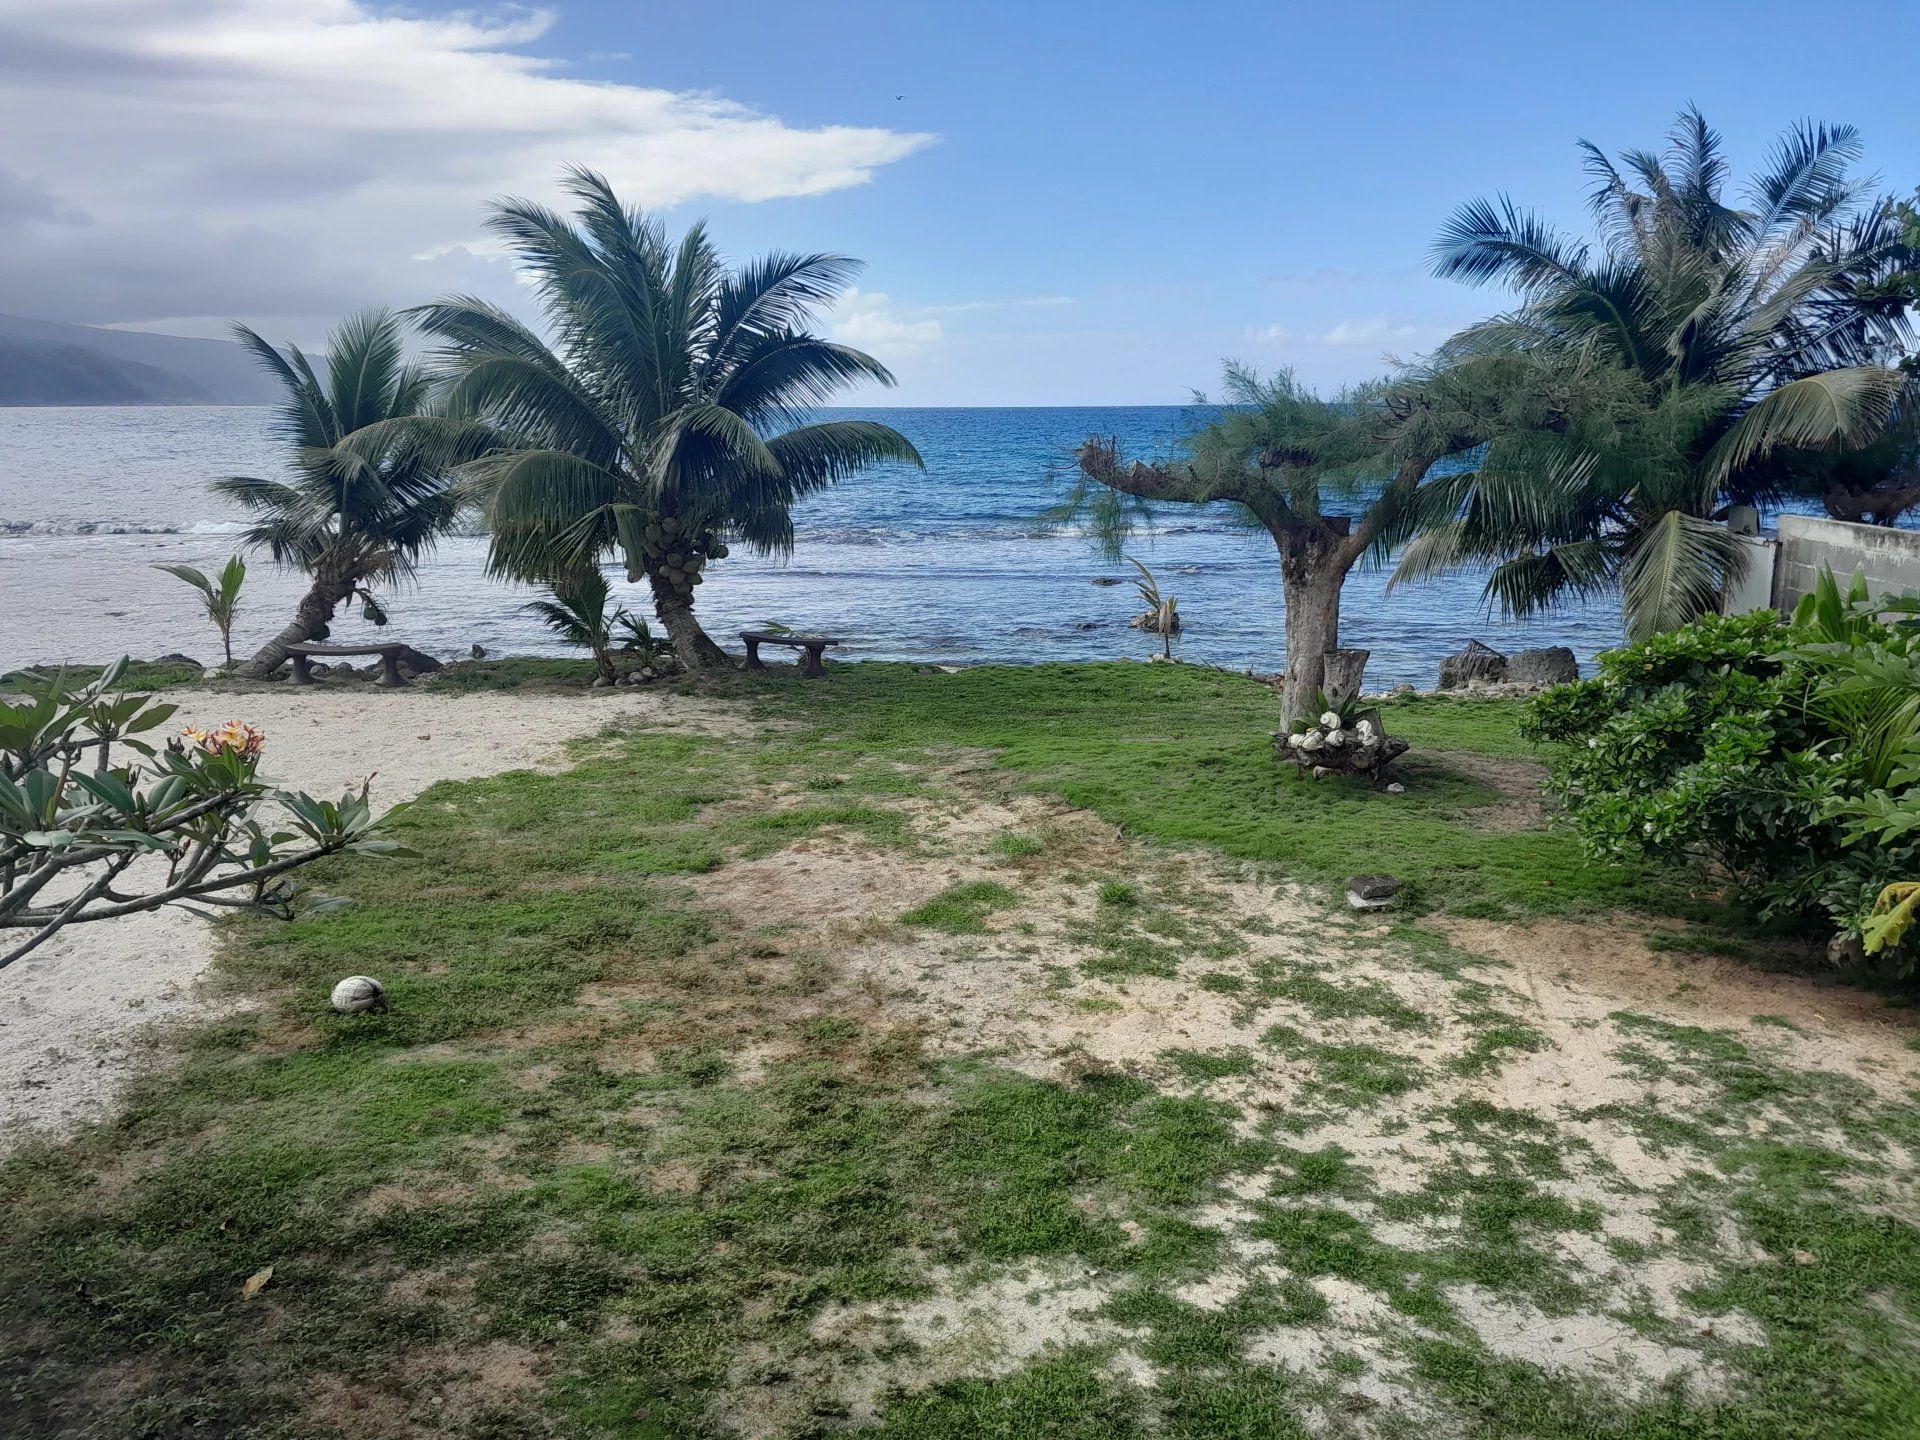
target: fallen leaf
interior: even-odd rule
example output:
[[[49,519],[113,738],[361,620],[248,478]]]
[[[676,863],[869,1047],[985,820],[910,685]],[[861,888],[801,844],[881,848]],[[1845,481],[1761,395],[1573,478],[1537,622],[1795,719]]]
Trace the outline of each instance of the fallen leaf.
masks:
[[[274,1267],[270,1265],[249,1276],[243,1285],[242,1294],[243,1300],[249,1300],[255,1297],[273,1277]]]

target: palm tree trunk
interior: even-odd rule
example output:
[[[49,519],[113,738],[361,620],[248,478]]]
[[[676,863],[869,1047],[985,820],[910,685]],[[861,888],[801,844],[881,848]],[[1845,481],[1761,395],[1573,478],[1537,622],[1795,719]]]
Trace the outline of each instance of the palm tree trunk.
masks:
[[[596,637],[590,645],[598,676],[610,681],[617,679],[617,672],[613,660],[611,647],[604,637]]]
[[[667,636],[670,647],[682,666],[689,671],[724,667],[731,664],[730,658],[703,629],[695,615],[691,597],[675,587],[669,579],[649,568],[647,572],[653,595],[656,614]]]
[[[326,634],[336,609],[352,592],[352,577],[324,570],[315,575],[312,585],[297,607],[294,619],[259,650],[240,672],[243,677],[261,679],[270,677],[286,662],[292,645],[310,642]]]

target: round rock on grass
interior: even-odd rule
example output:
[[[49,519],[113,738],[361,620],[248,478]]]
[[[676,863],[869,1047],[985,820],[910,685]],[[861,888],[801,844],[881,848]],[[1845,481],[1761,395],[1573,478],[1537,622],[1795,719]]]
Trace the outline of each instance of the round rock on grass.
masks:
[[[344,978],[336,984],[331,993],[331,1006],[335,1011],[343,1014],[386,1011],[387,1005],[386,993],[382,983],[372,977],[356,975]]]

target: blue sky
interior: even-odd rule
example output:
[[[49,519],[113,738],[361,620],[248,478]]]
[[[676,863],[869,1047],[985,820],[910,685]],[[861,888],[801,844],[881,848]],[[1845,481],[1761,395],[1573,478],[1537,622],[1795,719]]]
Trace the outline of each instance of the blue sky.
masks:
[[[1,175],[44,212],[45,253],[17,244],[0,273],[68,318],[209,333],[229,314],[263,318],[304,339],[355,294],[397,303],[445,288],[493,289],[500,263],[465,236],[486,197],[576,157],[601,162],[625,189],[655,186],[676,223],[704,213],[734,255],[771,247],[841,249],[869,262],[859,293],[831,324],[895,366],[894,404],[1166,403],[1214,383],[1221,356],[1288,365],[1327,388],[1375,374],[1387,352],[1411,356],[1497,302],[1424,273],[1430,237],[1454,205],[1502,189],[1575,227],[1585,218],[1576,137],[1617,149],[1657,145],[1680,105],[1700,104],[1743,174],[1784,126],[1803,117],[1852,122],[1865,132],[1868,168],[1899,190],[1920,182],[1920,116],[1912,82],[1920,9],[1891,5],[1419,5],[715,4],[555,0],[541,11],[427,3],[400,9],[350,0],[146,0],[138,36],[103,42],[98,0],[22,0],[13,20],[0,18],[0,48],[123,44],[95,66],[100,96],[71,80],[0,131]],[[138,202],[138,176],[107,186],[124,141],[102,132],[91,171],[81,148],[107,91],[152,83],[156,54],[192,63],[193,86],[139,92],[142,175],[165,174],[200,198],[190,224],[169,223],[161,198]],[[246,125],[194,128],[222,85],[236,108],[267,92],[302,128],[252,153],[209,157]],[[118,207],[129,233],[179,246],[110,284],[103,240]],[[394,62],[353,110],[392,127],[328,111],[330,93],[372,54]],[[499,99],[503,130],[490,136],[488,74],[534,60]],[[287,231],[277,280],[243,240],[278,227]],[[61,216],[86,215],[89,227],[54,244]],[[631,102],[603,121],[601,94]],[[623,130],[603,158],[601,125]],[[653,130],[649,105],[678,117]]]
[[[1166,401],[1211,383],[1221,354],[1294,367],[1320,385],[1374,374],[1384,353],[1412,354],[1488,307],[1488,297],[1425,275],[1426,246],[1448,212],[1466,198],[1503,189],[1576,226],[1585,218],[1576,137],[1615,149],[1657,143],[1681,104],[1699,103],[1744,171],[1783,126],[1803,117],[1849,121],[1865,131],[1869,167],[1903,188],[1920,182],[1920,108],[1914,86],[1920,7],[1855,5],[1276,4],[1146,5],[983,4],[733,5],[717,38],[712,5],[568,0],[545,43],[554,55],[627,54],[584,63],[606,77],[717,91],[799,123],[849,123],[934,132],[938,143],[877,172],[869,184],[825,197],[705,208],[728,246],[817,245],[847,250],[870,262],[864,286],[907,318],[929,305],[1068,298],[1074,303],[940,313],[938,341],[899,347],[900,399],[941,403]]]

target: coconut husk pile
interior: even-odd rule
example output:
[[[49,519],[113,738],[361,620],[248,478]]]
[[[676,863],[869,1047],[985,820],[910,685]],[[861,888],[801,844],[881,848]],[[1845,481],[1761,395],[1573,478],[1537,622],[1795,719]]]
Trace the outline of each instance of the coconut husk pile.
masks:
[[[1278,758],[1319,780],[1344,775],[1363,775],[1377,783],[1384,783],[1389,765],[1409,748],[1408,742],[1387,735],[1378,710],[1371,708],[1343,716],[1334,710],[1322,713],[1316,720],[1295,731],[1274,736]]]

